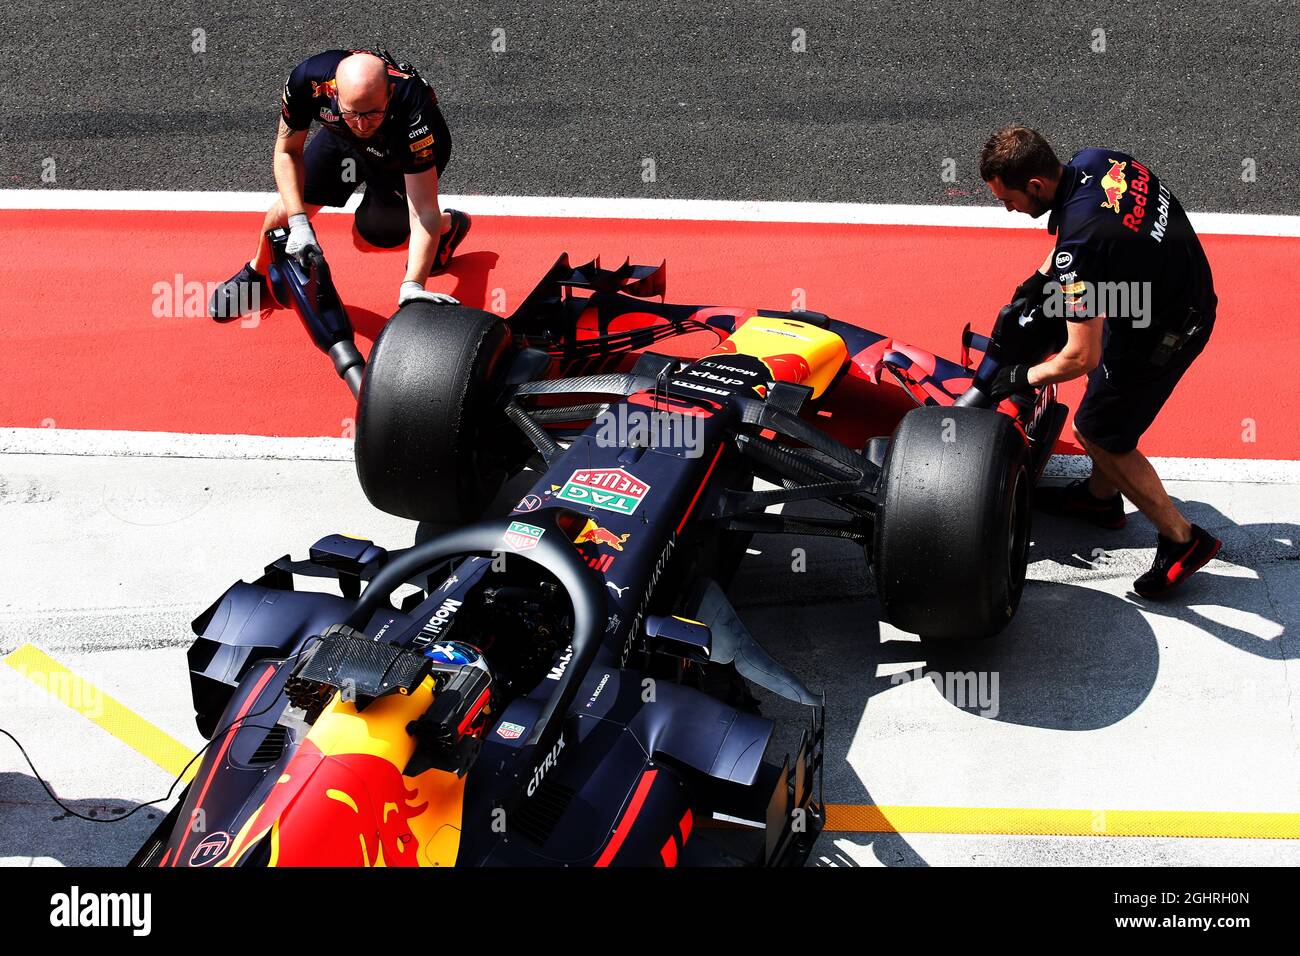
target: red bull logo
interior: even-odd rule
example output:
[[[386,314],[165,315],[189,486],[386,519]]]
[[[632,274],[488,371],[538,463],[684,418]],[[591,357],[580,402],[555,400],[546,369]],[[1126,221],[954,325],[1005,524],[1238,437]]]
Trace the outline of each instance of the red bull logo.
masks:
[[[334,79],[323,81],[310,81],[311,89],[311,97],[316,98],[323,97],[333,99],[337,97],[336,82]]]
[[[1108,208],[1117,213],[1120,213],[1120,198],[1127,191],[1128,187],[1125,171],[1128,162],[1111,161],[1111,169],[1100,179],[1100,185],[1106,197],[1106,201],[1101,204],[1101,208]]]
[[[811,373],[811,368],[806,358],[801,355],[789,353],[765,357],[761,360],[766,364],[777,381],[800,383],[807,379]]]
[[[1122,221],[1123,225],[1135,232],[1140,232],[1140,228],[1147,209],[1147,203],[1149,196],[1151,177],[1149,171],[1136,160],[1133,164],[1135,176],[1131,184],[1134,203],[1130,212],[1124,216]]]
[[[271,866],[418,866],[419,843],[409,822],[424,813],[429,803],[415,801],[419,791],[410,788],[399,770],[387,760],[370,754],[324,754],[307,738],[272,789],[266,801],[241,832],[224,864],[233,865],[248,849],[264,837],[271,840]]]
[[[609,547],[620,552],[624,550],[623,546],[630,537],[630,532],[619,535],[599,526],[596,522],[588,520],[582,531],[575,540],[575,544],[592,543]]]

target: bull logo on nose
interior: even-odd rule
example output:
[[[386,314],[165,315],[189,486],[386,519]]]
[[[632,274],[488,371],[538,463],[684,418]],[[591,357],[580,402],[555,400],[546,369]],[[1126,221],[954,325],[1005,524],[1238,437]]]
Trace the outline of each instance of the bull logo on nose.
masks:
[[[223,862],[232,866],[255,842],[269,834],[272,840],[274,866],[418,866],[419,842],[410,829],[410,821],[424,812],[429,803],[415,803],[419,791],[410,788],[399,770],[388,761],[369,754],[325,754],[308,738]]]

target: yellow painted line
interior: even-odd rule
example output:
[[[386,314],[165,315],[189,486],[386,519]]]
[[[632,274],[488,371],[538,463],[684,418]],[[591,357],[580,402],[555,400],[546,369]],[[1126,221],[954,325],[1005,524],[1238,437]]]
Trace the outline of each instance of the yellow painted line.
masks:
[[[148,759],[173,776],[179,775],[194,755],[194,751],[124,705],[85,680],[29,643],[18,648],[3,659],[5,663],[29,680]],[[184,776],[186,781],[192,778],[198,767],[197,761]]]
[[[830,804],[826,805],[826,831],[1066,836],[1300,839],[1300,813],[1249,812],[991,808],[847,805]]]
[[[825,829],[832,832],[977,834],[998,835],[1300,839],[1300,813],[941,807],[827,804]],[[5,656],[4,663],[172,775],[180,774],[195,752],[29,643]],[[196,773],[197,764],[184,775],[187,781]]]

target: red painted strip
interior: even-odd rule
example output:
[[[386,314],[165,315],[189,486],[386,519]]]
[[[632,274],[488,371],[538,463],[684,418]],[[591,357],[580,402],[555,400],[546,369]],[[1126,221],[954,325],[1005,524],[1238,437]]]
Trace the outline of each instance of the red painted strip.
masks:
[[[643,775],[624,815],[617,826],[614,835],[594,865],[597,867],[608,867],[620,848],[640,812],[657,775],[658,770],[648,770]]]
[[[160,868],[166,867],[168,860],[170,856],[173,851],[172,848],[168,848],[159,864]]]
[[[457,731],[458,735],[463,736],[469,726],[477,716],[487,702],[490,696],[490,688],[486,688],[470,709],[458,727]]]
[[[679,823],[683,847],[692,831],[693,823],[693,816],[689,807]]]
[[[191,815],[200,809],[217,771],[237,731],[233,730],[224,732],[222,743],[205,779]],[[242,721],[264,687],[277,669],[273,664],[263,672],[234,719],[228,726],[233,729]],[[183,854],[187,835],[177,847],[176,857],[172,861],[173,868],[177,865]]]
[[[0,211],[0,327],[4,340],[0,369],[7,390],[0,425],[300,436],[350,436],[356,407],[326,358],[313,349],[293,313],[279,309],[254,328],[214,324],[206,316],[207,287],[189,290],[192,315],[186,317],[187,283],[220,282],[235,272],[250,252],[261,215],[249,213],[35,211]],[[581,262],[603,253],[605,261],[670,262],[669,301],[785,308],[803,291],[809,307],[949,358],[957,358],[964,323],[984,334],[1029,264],[1039,264],[1053,240],[1044,231],[855,225],[678,221],[538,219],[478,216],[449,273],[429,283],[471,305],[493,304],[497,289],[504,295],[504,312],[513,311],[562,250]],[[1300,390],[1294,386],[1295,336],[1280,290],[1300,283],[1300,238],[1209,235],[1204,238],[1221,303],[1215,334],[1143,441],[1147,454],[1210,457],[1300,459]],[[362,250],[353,242],[350,216],[323,216],[316,228],[361,339],[372,339],[394,308],[406,252]],[[703,333],[655,345],[693,358],[714,347],[715,336]],[[1084,387],[1081,380],[1062,387],[1062,400],[1075,407]],[[164,309],[180,275],[180,314]],[[1062,450],[1074,450],[1067,423]]]
[[[697,490],[676,529],[676,533],[680,534],[701,494],[707,484],[712,473],[720,457],[724,445],[720,445],[717,450]]]
[[[678,855],[675,841],[675,837],[670,835],[660,852],[666,868],[671,868],[676,866]]]

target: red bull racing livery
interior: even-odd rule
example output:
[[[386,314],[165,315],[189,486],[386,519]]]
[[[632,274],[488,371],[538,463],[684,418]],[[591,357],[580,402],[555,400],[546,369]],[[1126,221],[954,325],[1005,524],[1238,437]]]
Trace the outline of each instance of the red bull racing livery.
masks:
[[[926,637],[960,639],[996,634],[1014,615],[1024,581],[1031,488],[1063,422],[1052,389],[993,408],[985,393],[999,362],[1039,348],[1024,341],[964,333],[960,363],[820,313],[666,304],[664,267],[556,264],[509,319],[465,307],[412,302],[395,313],[363,363],[322,260],[303,267],[283,256],[283,234],[273,234],[272,285],[359,394],[356,455],[361,486],[376,507],[424,523],[427,539],[399,552],[335,534],[315,543],[306,560],[277,559],[256,582],[235,584],[197,620],[189,660],[198,728],[212,741],[185,796],[135,858],[141,866],[352,866],[801,864],[822,826],[823,698],[760,646],[726,598],[726,587],[755,534],[827,535],[864,550],[884,618]],[[781,727],[758,712],[756,691],[803,706],[807,718]],[[656,352],[657,344],[701,332],[714,343],[693,359]],[[504,480],[531,467],[531,487],[502,507],[493,503]],[[302,577],[333,579],[337,593],[295,588]],[[977,369],[968,359],[971,347],[986,351]]]

